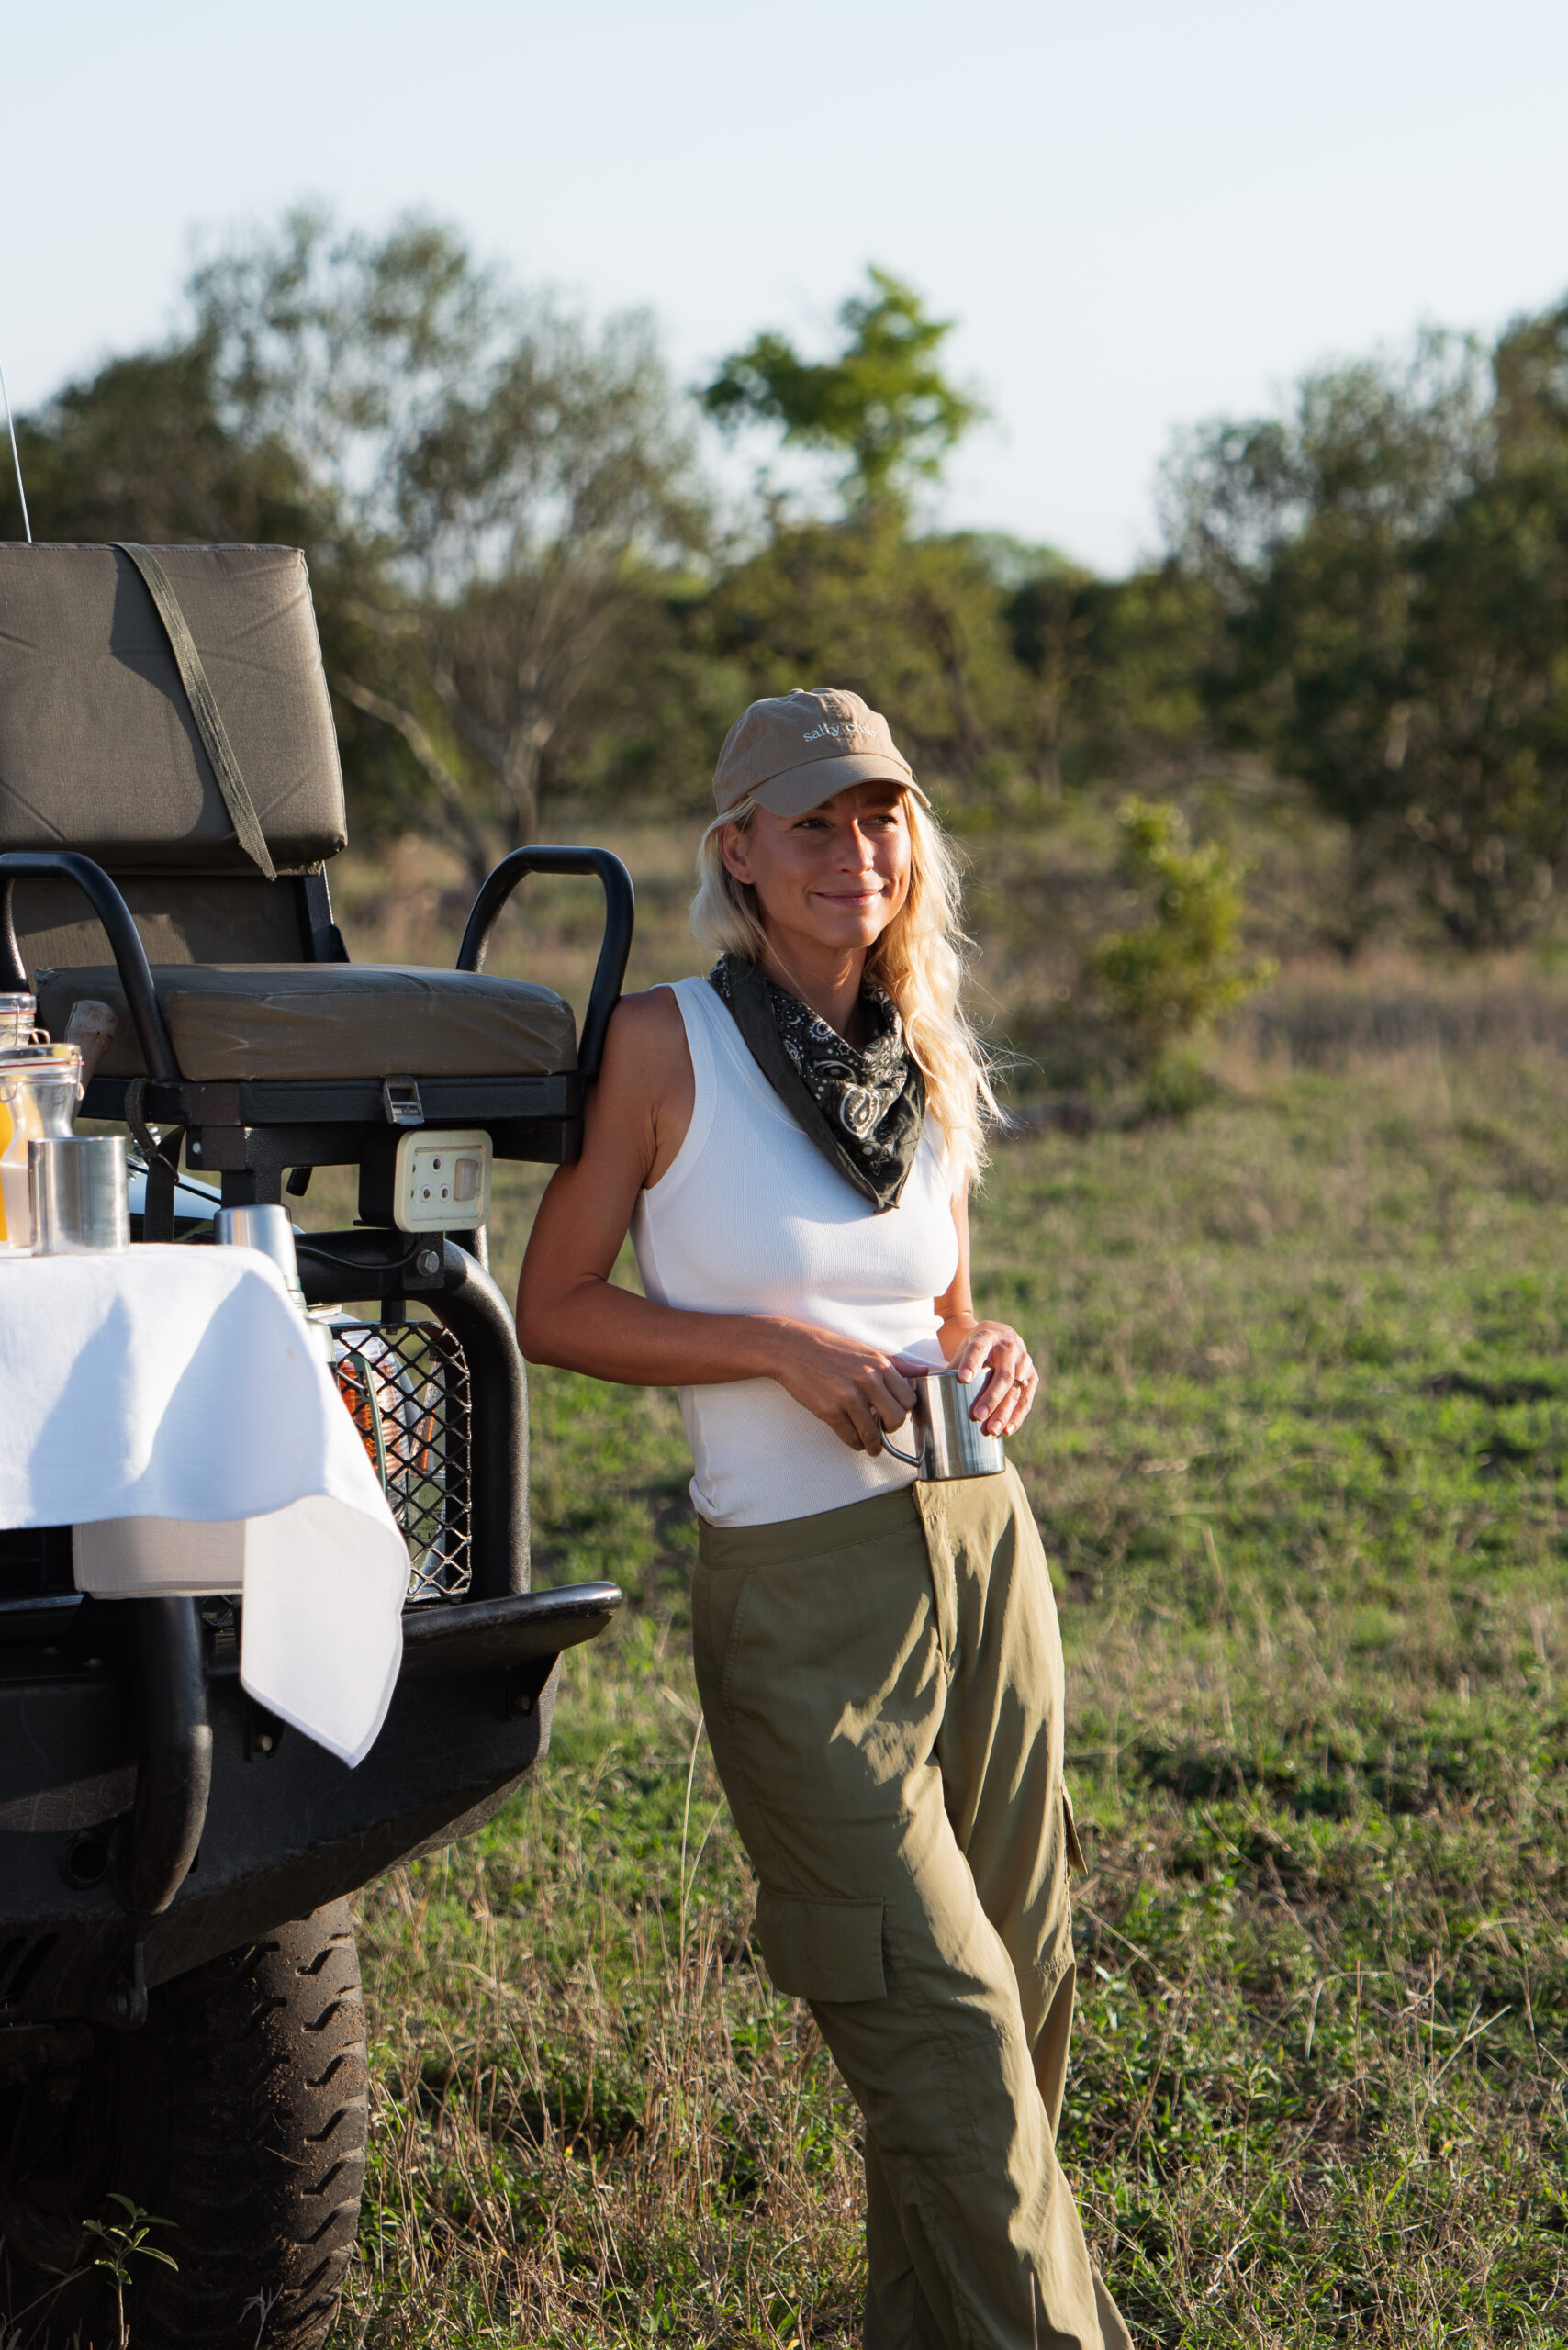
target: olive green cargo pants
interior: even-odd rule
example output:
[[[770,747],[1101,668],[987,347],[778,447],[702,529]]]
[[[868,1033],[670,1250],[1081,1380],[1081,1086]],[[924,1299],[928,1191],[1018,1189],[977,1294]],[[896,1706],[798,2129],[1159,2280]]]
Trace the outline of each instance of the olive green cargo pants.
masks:
[[[1038,1534],[1014,1471],[1002,1477],[923,1485],[795,1521],[738,1529],[702,1526],[693,1592],[696,1669],[712,1749],[743,1840],[759,1878],[757,1937],[778,1988],[806,1999],[866,2121],[868,2278],[867,2350],[1123,2350],[1130,2337],[1090,2261],[1075,2204],[1055,2154],[1075,1985],[1066,1870],[1072,1833],[1062,1777],[1063,1664],[1055,1603]]]

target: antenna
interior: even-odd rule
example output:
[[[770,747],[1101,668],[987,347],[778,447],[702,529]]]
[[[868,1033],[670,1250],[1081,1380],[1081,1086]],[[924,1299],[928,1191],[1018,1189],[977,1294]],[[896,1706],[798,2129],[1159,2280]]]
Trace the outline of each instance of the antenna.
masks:
[[[27,543],[30,545],[33,542],[22,476],[14,420],[4,375],[3,366],[0,366],[0,403],[4,403]]]

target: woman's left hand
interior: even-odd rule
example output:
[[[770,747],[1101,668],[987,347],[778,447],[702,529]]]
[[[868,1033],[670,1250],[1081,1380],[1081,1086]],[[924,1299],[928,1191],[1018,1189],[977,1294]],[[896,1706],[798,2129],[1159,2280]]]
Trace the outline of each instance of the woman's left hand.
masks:
[[[1021,1336],[1008,1325],[993,1321],[979,1321],[969,1329],[952,1361],[952,1369],[960,1379],[969,1381],[983,1366],[989,1366],[992,1376],[970,1410],[970,1417],[982,1425],[985,1434],[1002,1437],[1013,1436],[1027,1416],[1038,1393],[1039,1378]]]

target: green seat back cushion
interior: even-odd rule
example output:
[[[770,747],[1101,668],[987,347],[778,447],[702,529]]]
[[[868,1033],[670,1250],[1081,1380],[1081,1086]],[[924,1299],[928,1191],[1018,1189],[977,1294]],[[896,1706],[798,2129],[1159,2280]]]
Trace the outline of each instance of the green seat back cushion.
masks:
[[[155,605],[129,558],[109,545],[0,545],[0,849],[75,849],[118,872],[141,870],[253,873],[214,776]],[[335,856],[346,838],[343,795],[332,718],[303,554],[284,546],[159,547],[157,552],[195,640],[244,781],[278,869],[299,870]]]

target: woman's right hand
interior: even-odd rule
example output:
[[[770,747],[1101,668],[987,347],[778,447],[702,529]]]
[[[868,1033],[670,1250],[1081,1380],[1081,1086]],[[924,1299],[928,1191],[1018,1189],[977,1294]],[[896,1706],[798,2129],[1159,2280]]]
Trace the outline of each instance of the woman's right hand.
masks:
[[[770,1373],[801,1405],[823,1423],[849,1449],[876,1457],[882,1452],[884,1432],[895,1432],[907,1418],[915,1400],[915,1389],[897,1367],[896,1359],[861,1342],[826,1330],[780,1320],[771,1322]]]

